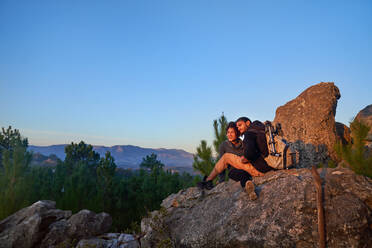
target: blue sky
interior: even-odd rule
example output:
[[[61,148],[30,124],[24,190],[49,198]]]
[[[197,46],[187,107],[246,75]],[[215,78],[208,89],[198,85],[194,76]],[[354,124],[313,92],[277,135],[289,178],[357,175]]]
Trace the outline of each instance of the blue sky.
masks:
[[[148,147],[181,148],[193,153],[203,138],[211,144],[213,137],[212,122],[224,112],[228,120],[234,120],[240,116],[247,116],[252,119],[273,120],[277,107],[294,98],[309,86],[321,82],[333,81],[339,87],[341,94],[337,109],[336,120],[347,124],[358,111],[372,103],[372,1],[231,1],[60,1],[13,1],[1,0],[0,6],[0,124],[3,128],[10,125],[29,138],[30,144],[41,145],[68,143],[83,140],[88,143],[111,146],[129,144]]]

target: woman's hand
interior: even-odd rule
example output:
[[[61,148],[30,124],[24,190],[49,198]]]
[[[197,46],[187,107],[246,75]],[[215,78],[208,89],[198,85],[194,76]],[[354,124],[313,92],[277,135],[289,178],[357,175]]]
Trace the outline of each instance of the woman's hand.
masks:
[[[241,162],[244,163],[249,163],[249,161],[243,156],[241,156]]]

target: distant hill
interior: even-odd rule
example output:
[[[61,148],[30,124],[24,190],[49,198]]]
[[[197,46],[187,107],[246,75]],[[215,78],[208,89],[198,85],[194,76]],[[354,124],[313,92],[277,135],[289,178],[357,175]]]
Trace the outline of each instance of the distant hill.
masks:
[[[192,168],[193,158],[193,154],[192,154],[180,149],[166,149],[162,148],[160,149],[144,148],[136,146],[128,145],[117,145],[112,147],[100,146],[93,146],[93,149],[100,154],[101,158],[108,150],[114,158],[116,163],[118,167],[127,168],[138,168],[140,163],[142,162],[142,158],[153,153],[155,153],[160,161],[168,168],[173,168],[177,167],[180,171],[190,170]],[[48,156],[54,153],[59,159],[64,160],[65,157],[64,148],[66,144],[61,145],[41,146],[36,146],[30,145],[29,150],[35,153],[40,153],[41,155]],[[180,169],[180,168],[186,167],[185,170]]]
[[[40,153],[36,152],[35,151],[32,155],[31,166],[49,166],[53,167],[57,165],[59,159],[56,155],[52,154],[48,156],[46,156]]]

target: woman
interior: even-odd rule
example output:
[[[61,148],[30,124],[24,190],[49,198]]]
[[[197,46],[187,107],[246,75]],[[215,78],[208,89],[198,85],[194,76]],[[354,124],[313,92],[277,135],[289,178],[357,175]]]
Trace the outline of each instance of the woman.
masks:
[[[226,153],[230,153],[234,154],[238,156],[243,156],[244,151],[243,147],[243,143],[239,137],[240,134],[235,122],[230,122],[226,128],[226,132],[227,140],[222,143],[219,148],[219,154],[220,158]],[[239,182],[243,188],[246,186],[246,182],[251,179],[251,175],[247,172],[245,170],[239,169],[230,166],[227,168],[230,168],[228,176],[232,179]],[[209,189],[213,188],[212,181],[206,181],[206,177],[203,182],[198,183],[198,187],[204,189]],[[225,169],[219,174],[220,180],[218,181],[224,181],[225,177]]]
[[[219,147],[219,154],[220,158],[226,153],[231,153],[239,156],[243,156],[244,152],[242,140],[240,139],[239,138],[240,134],[235,122],[230,122],[227,127],[226,130],[226,134],[227,138]],[[246,181],[251,179],[251,178],[250,174],[243,170],[235,169],[237,168],[231,167],[229,164],[228,169],[229,167],[229,172],[228,176],[232,179],[241,183],[242,187],[246,187],[245,186]],[[219,174],[219,182],[223,182],[225,179],[225,171],[227,170],[225,170]]]

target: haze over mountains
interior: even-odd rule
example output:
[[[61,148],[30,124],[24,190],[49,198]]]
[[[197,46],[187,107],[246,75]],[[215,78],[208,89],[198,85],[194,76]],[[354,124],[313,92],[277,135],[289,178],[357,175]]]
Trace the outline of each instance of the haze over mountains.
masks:
[[[144,148],[136,146],[128,145],[117,145],[112,147],[100,146],[93,146],[94,151],[98,152],[102,158],[108,150],[114,158],[116,163],[118,167],[127,168],[138,168],[144,157],[152,153],[156,154],[158,159],[167,167],[187,167],[191,168],[193,161],[193,154],[192,154],[180,149],[169,149],[159,148],[161,149]],[[64,148],[66,144],[61,145],[41,146],[36,146],[30,145],[29,150],[35,153],[39,153],[43,155],[48,156],[54,153],[59,159],[63,160],[65,156]]]

